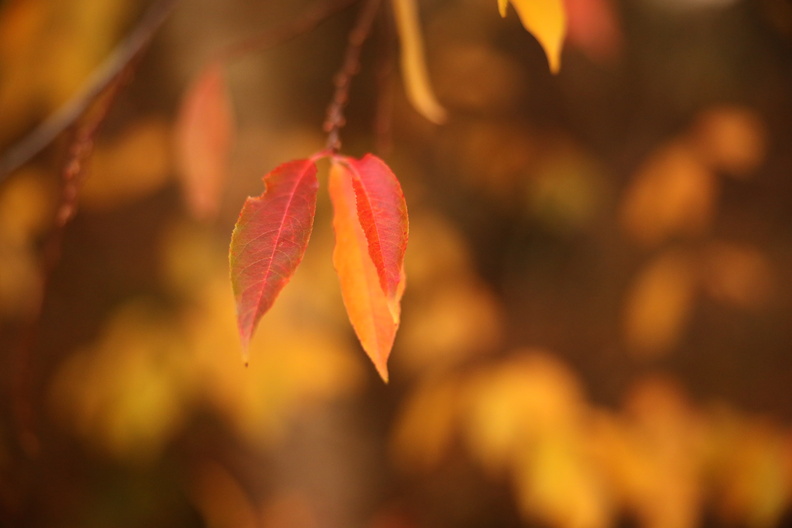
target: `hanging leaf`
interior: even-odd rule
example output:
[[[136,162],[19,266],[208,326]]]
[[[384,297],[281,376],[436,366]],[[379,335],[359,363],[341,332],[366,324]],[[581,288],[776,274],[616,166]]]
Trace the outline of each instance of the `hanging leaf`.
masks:
[[[438,101],[432,89],[426,66],[424,45],[418,15],[416,0],[393,0],[394,11],[401,49],[401,67],[408,99],[415,109],[428,120],[437,124],[442,124],[446,119],[446,111]]]
[[[502,17],[506,16],[508,2],[513,5],[525,29],[532,33],[543,48],[547,57],[550,69],[554,73],[559,72],[561,55],[566,29],[566,14],[562,0],[498,0],[499,11]]]
[[[400,317],[400,301],[404,288],[403,270],[394,296],[387,296],[381,287],[378,272],[368,252],[368,242],[357,215],[354,177],[348,166],[334,161],[331,167],[329,182],[329,189],[334,211],[334,226],[336,241],[333,257],[333,262],[340,280],[342,295],[349,319],[362,346],[384,381],[388,381],[387,361],[392,348]]]
[[[345,166],[351,175],[356,197],[358,217],[368,242],[368,252],[377,271],[382,289],[387,296],[395,298],[402,279],[402,270],[408,235],[408,223],[407,208],[401,187],[396,177],[385,163],[374,155],[368,154],[359,160],[350,157],[338,156],[334,161]]]
[[[198,218],[211,218],[216,214],[221,193],[226,179],[228,159],[233,133],[233,121],[231,105],[221,63],[217,62],[211,64],[202,72],[188,89],[179,112],[176,125],[177,157],[186,200],[191,212]]]
[[[290,279],[302,259],[311,233],[315,211],[318,186],[315,163],[310,159],[293,161],[281,165],[264,177],[265,191],[260,197],[250,197],[246,200],[232,234],[229,255],[232,285],[236,301],[238,326],[243,347],[243,356],[247,362],[248,345],[259,319],[271,307],[279,293]]]

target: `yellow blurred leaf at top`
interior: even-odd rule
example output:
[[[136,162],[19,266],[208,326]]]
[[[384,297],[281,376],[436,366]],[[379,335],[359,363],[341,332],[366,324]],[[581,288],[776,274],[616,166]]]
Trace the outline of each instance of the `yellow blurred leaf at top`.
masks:
[[[629,350],[638,357],[655,358],[668,352],[679,342],[692,311],[698,280],[695,260],[689,254],[675,250],[669,250],[657,257],[646,266],[635,279],[625,299],[623,321],[624,337]]]
[[[626,191],[620,211],[622,228],[635,240],[646,246],[655,246],[670,238],[698,236],[706,232],[711,225],[715,210],[717,182],[713,173],[700,160],[695,151],[684,142],[675,142],[656,151],[638,172]]]
[[[427,119],[433,123],[440,124],[446,120],[446,111],[437,100],[431,85],[426,65],[424,44],[418,16],[418,8],[416,0],[393,0],[393,5],[398,33],[401,47],[401,67],[408,98],[416,110]]]
[[[543,48],[547,57],[550,69],[554,74],[560,70],[561,55],[566,31],[566,14],[563,0],[498,0],[499,11],[502,17],[506,16],[508,4],[512,3],[525,29],[532,33]]]

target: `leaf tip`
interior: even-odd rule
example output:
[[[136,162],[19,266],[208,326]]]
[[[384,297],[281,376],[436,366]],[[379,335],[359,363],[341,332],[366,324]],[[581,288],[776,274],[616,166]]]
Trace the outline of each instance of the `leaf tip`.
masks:
[[[249,340],[243,336],[242,338],[241,361],[246,369],[249,365],[250,358],[249,349]]]
[[[551,74],[557,75],[560,71],[561,63],[561,56],[560,48],[557,52],[547,54],[548,62]]]
[[[382,364],[375,364],[375,367],[379,375],[383,382],[387,385],[389,382],[389,374],[387,369],[387,365],[383,362]]]

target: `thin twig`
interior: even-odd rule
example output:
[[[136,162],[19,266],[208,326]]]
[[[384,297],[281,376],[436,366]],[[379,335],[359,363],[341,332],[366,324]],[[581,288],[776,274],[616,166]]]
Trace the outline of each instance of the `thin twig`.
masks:
[[[254,51],[265,50],[284,44],[300,36],[310,32],[330,17],[360,0],[330,0],[314,4],[311,9],[302,13],[300,17],[285,25],[275,28],[269,28],[263,32],[233,44],[220,52],[219,59],[224,60],[236,60]]]
[[[324,123],[324,131],[328,133],[327,149],[336,153],[341,147],[340,130],[345,124],[344,110],[347,103],[352,78],[358,73],[360,65],[360,55],[362,46],[370,34],[379,4],[379,0],[367,0],[362,7],[354,26],[348,37],[348,42],[342,66],[334,78],[335,91],[327,112],[326,119]]]
[[[72,125],[74,129],[61,173],[61,195],[54,230],[50,233],[43,251],[40,294],[35,309],[21,334],[18,345],[12,358],[11,378],[13,412],[19,444],[29,456],[35,456],[39,449],[39,442],[35,430],[35,413],[33,401],[34,372],[31,355],[42,318],[44,297],[53,272],[60,260],[65,229],[76,213],[79,192],[83,178],[85,165],[93,150],[96,136],[107,115],[114,100],[131,75],[137,63],[133,60],[126,65],[94,100],[94,104],[86,109],[78,122]]]
[[[35,156],[55,140],[55,138],[78,120],[90,106],[120,74],[127,66],[147,45],[155,33],[165,21],[179,0],[160,0],[149,8],[133,31],[118,45],[112,53],[92,75],[81,91],[55,113],[37,127],[25,137],[7,150],[0,160],[0,182]]]
[[[395,36],[392,12],[390,8],[386,8],[381,11],[380,23],[381,31],[379,32],[381,45],[376,72],[377,88],[378,94],[373,126],[375,135],[375,143],[377,151],[381,154],[385,154],[391,149],[392,135],[392,119],[394,88],[393,83],[395,47],[394,48]]]

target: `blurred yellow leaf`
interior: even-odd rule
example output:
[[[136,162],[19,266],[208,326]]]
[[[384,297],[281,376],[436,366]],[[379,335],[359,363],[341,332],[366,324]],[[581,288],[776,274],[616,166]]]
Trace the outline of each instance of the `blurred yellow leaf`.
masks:
[[[563,0],[499,0],[498,6],[502,17],[506,16],[508,2],[513,5],[524,27],[531,32],[543,48],[547,57],[550,69],[554,74],[560,70],[561,53],[566,31],[566,15]]]
[[[177,326],[163,318],[159,310],[144,302],[132,301],[114,314],[98,340],[89,348],[69,357],[59,370],[53,386],[51,403],[55,414],[88,440],[116,456],[133,459],[148,459],[156,454],[179,428],[184,420],[185,406],[191,392],[187,367],[187,360]]]
[[[432,123],[441,124],[446,120],[446,111],[437,100],[430,83],[425,61],[425,53],[416,0],[393,0],[394,13],[401,46],[401,66],[408,98],[417,111]]]
[[[681,236],[691,237],[701,235],[709,229],[715,210],[717,183],[713,174],[699,159],[694,151],[686,144],[677,142],[658,150],[637,173],[624,196],[620,214],[623,228],[633,239],[647,246],[655,246],[670,238]]]
[[[24,245],[29,244],[51,227],[54,221],[56,190],[54,185],[48,181],[48,176],[44,173],[32,170],[23,170],[4,184],[0,191],[0,241],[17,245]]]
[[[284,431],[289,416],[302,407],[359,391],[363,371],[350,342],[346,340],[346,326],[326,323],[328,318],[314,302],[315,296],[322,300],[324,289],[338,289],[331,272],[321,283],[302,272],[296,273],[289,288],[279,296],[279,301],[262,321],[259,334],[251,341],[251,351],[259,358],[247,368],[229,358],[238,353],[238,336],[235,319],[234,300],[228,285],[227,269],[219,265],[213,273],[201,282],[191,309],[184,316],[185,338],[191,351],[190,363],[200,386],[201,402],[218,411],[245,440],[261,448],[278,439]],[[181,246],[198,250],[201,246],[200,238],[195,238]],[[223,262],[224,252],[213,254]],[[333,306],[343,309],[340,302]]]
[[[207,528],[258,528],[260,525],[257,518],[259,515],[242,485],[226,468],[215,462],[207,461],[195,468],[188,481],[190,498],[197,509],[201,514]]]
[[[748,419],[726,409],[717,409],[711,421],[712,444],[710,470],[718,512],[726,522],[733,524],[743,522],[753,528],[767,528],[776,526],[788,505],[792,491],[792,450],[789,445],[790,433],[782,431],[770,421],[762,418]]]
[[[532,445],[530,452],[515,464],[516,498],[524,516],[529,519],[537,517],[552,526],[562,528],[603,528],[610,526],[611,508],[607,492],[595,466],[583,447],[589,439],[580,430],[576,436],[568,437],[550,434]]]
[[[398,419],[396,428],[392,435],[392,447],[393,457],[404,471],[426,470],[436,465],[447,456],[463,404],[463,394],[457,381],[451,378],[446,378],[441,380],[431,379],[416,390],[408,400]]]
[[[692,311],[698,281],[695,267],[696,263],[689,254],[679,251],[670,250],[657,257],[646,266],[634,280],[625,300],[624,305],[623,325],[625,340],[630,351],[639,357],[652,358],[668,353],[679,341]]]
[[[471,357],[494,350],[502,336],[502,318],[501,309],[492,293],[472,277],[424,295],[413,303],[409,319],[405,323],[400,340],[401,350],[397,360],[401,364],[407,364],[415,373],[425,373],[429,370],[456,365]]]
[[[714,242],[706,250],[704,254],[705,258],[704,264],[706,271],[703,275],[704,286],[709,294],[718,299],[746,308],[757,308],[765,305],[776,290],[777,284],[775,274],[766,256],[755,248],[739,244],[724,242]]]
[[[38,308],[42,293],[41,266],[36,254],[29,248],[5,244],[0,240],[0,292],[0,315],[21,319],[25,316],[33,315]]]
[[[575,144],[565,141],[553,141],[547,148],[542,159],[539,163],[533,178],[528,181],[528,198],[531,209],[548,227],[560,232],[584,229],[590,226],[600,207],[604,185],[595,162]]]
[[[23,170],[0,188],[0,264],[0,314],[18,318],[34,313],[39,304],[42,285],[40,260],[38,247],[41,237],[54,222],[55,194],[54,186],[46,181],[46,175],[32,170]]]
[[[713,169],[722,170],[733,176],[745,177],[755,170],[764,159],[767,147],[767,133],[765,125],[754,111],[739,107],[715,107],[700,115],[693,129],[693,140],[703,160]]]
[[[623,486],[622,491],[630,508],[634,510],[644,526],[651,528],[694,528],[699,525],[699,509],[703,500],[702,478],[704,430],[700,417],[692,410],[676,385],[664,379],[651,378],[639,382],[630,393],[625,404],[624,421],[621,425],[631,447],[638,456],[632,458],[632,463],[639,464],[631,474],[637,479],[631,481],[617,482],[616,486]]]
[[[140,198],[157,190],[167,183],[172,160],[169,152],[170,132],[167,123],[160,119],[151,118],[139,120],[124,130],[120,137],[106,143],[100,142],[89,161],[88,176],[84,181],[80,197],[82,205],[89,209],[98,210],[111,209]]]
[[[482,373],[469,384],[468,408],[464,414],[464,433],[470,449],[486,469],[495,474],[501,473],[517,460],[524,449],[530,449],[533,440],[548,434],[569,435],[580,427],[584,402],[575,377],[553,356],[542,350],[521,350],[512,359]]]

